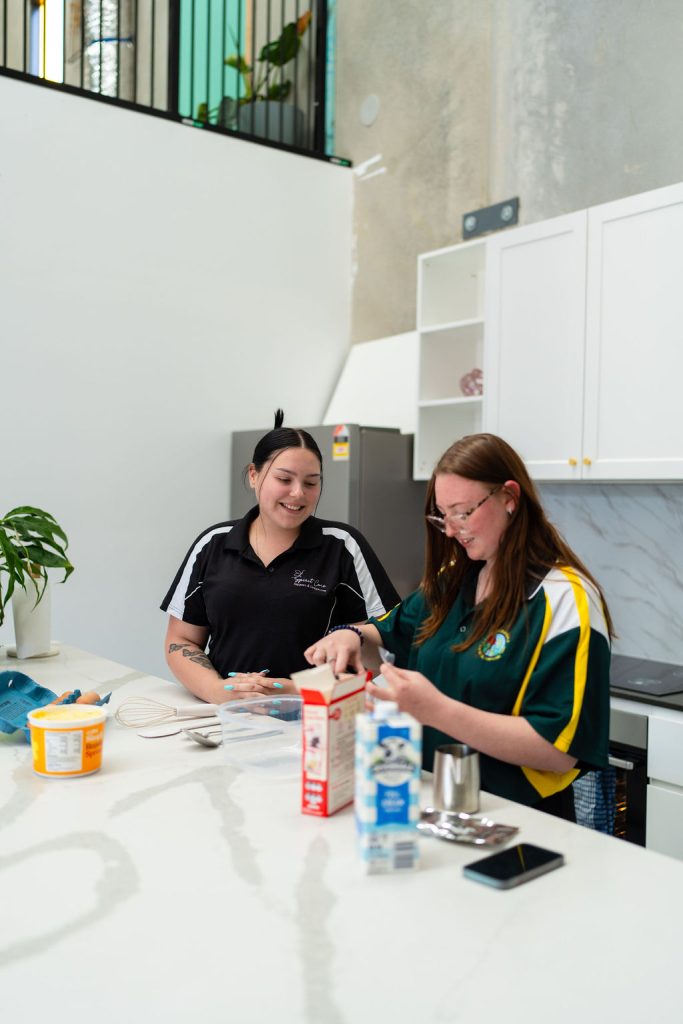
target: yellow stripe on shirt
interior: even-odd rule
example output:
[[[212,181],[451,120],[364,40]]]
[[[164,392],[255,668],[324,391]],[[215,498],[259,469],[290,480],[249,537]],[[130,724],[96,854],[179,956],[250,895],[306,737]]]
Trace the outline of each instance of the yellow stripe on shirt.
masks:
[[[573,705],[571,718],[554,743],[557,749],[567,752],[576,732],[586,687],[590,638],[590,618],[588,596],[580,578],[574,570],[564,567],[561,570],[571,584],[579,617],[579,638],[577,646],[574,667]]]
[[[382,622],[386,620],[399,606],[400,602],[393,607],[388,611],[383,614],[383,615],[375,617],[377,622]]]
[[[572,587],[579,618],[579,639],[575,658],[572,714],[569,721],[553,744],[556,748],[566,753],[575,735],[585,691],[587,675],[588,652],[590,637],[590,622],[588,598],[579,576],[569,567],[561,567],[560,571],[565,575]],[[541,796],[545,798],[563,790],[579,776],[579,769],[575,768],[562,773],[545,770],[539,770],[521,766],[523,772],[528,781]],[[552,622],[552,608],[546,593],[546,606],[544,620],[540,636],[526,672],[512,712],[513,715],[519,715],[524,696],[532,673],[535,668]]]
[[[536,666],[552,622],[552,607],[548,598],[547,594],[545,594],[545,607],[544,620],[537,644],[534,650],[528,666],[512,711],[512,716],[519,716],[522,704],[529,682],[531,676]]]

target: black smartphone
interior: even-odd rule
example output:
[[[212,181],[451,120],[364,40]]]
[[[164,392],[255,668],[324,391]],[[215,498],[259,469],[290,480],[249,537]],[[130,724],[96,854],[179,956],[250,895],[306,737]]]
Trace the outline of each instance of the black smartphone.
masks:
[[[565,863],[563,855],[534,845],[523,843],[464,866],[463,873],[466,877],[502,889],[512,888],[561,866]]]

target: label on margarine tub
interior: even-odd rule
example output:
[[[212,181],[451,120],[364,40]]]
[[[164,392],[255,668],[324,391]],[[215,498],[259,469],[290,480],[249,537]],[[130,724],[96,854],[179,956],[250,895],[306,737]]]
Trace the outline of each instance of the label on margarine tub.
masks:
[[[79,771],[82,765],[84,730],[70,731],[49,731],[45,732],[45,771],[58,773]]]

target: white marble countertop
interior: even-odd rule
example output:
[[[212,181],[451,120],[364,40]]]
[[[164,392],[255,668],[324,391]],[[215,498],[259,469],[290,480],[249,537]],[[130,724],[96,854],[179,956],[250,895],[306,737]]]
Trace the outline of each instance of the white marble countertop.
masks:
[[[485,855],[486,851],[424,838],[420,871],[410,875],[364,876],[356,852],[352,810],[324,820],[300,815],[298,785],[290,781],[268,782],[223,764],[221,749],[203,748],[181,735],[146,741],[111,720],[107,723],[102,771],[82,779],[48,780],[33,773],[29,746],[21,735],[0,736],[0,986],[13,1022],[49,1020],[110,1024],[156,1016],[162,1023],[206,1019],[248,1024],[274,1019],[280,1024],[365,1024],[372,1021],[429,1022],[641,1022],[650,1012],[680,1020],[678,980],[683,909],[683,863],[485,794],[481,809],[495,820],[520,826],[519,839],[564,852],[567,866],[511,891],[497,891],[462,878],[462,865]],[[57,692],[73,688],[113,691],[112,710],[127,696],[145,694],[173,702],[183,690],[112,662],[68,648],[54,658],[20,663],[0,655],[0,669],[16,668]]]

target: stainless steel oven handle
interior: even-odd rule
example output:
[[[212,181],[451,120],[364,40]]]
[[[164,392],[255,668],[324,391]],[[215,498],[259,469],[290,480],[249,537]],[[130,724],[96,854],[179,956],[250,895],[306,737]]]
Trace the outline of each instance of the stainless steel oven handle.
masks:
[[[635,770],[636,766],[634,762],[615,757],[609,755],[608,760],[609,766],[629,771]]]

